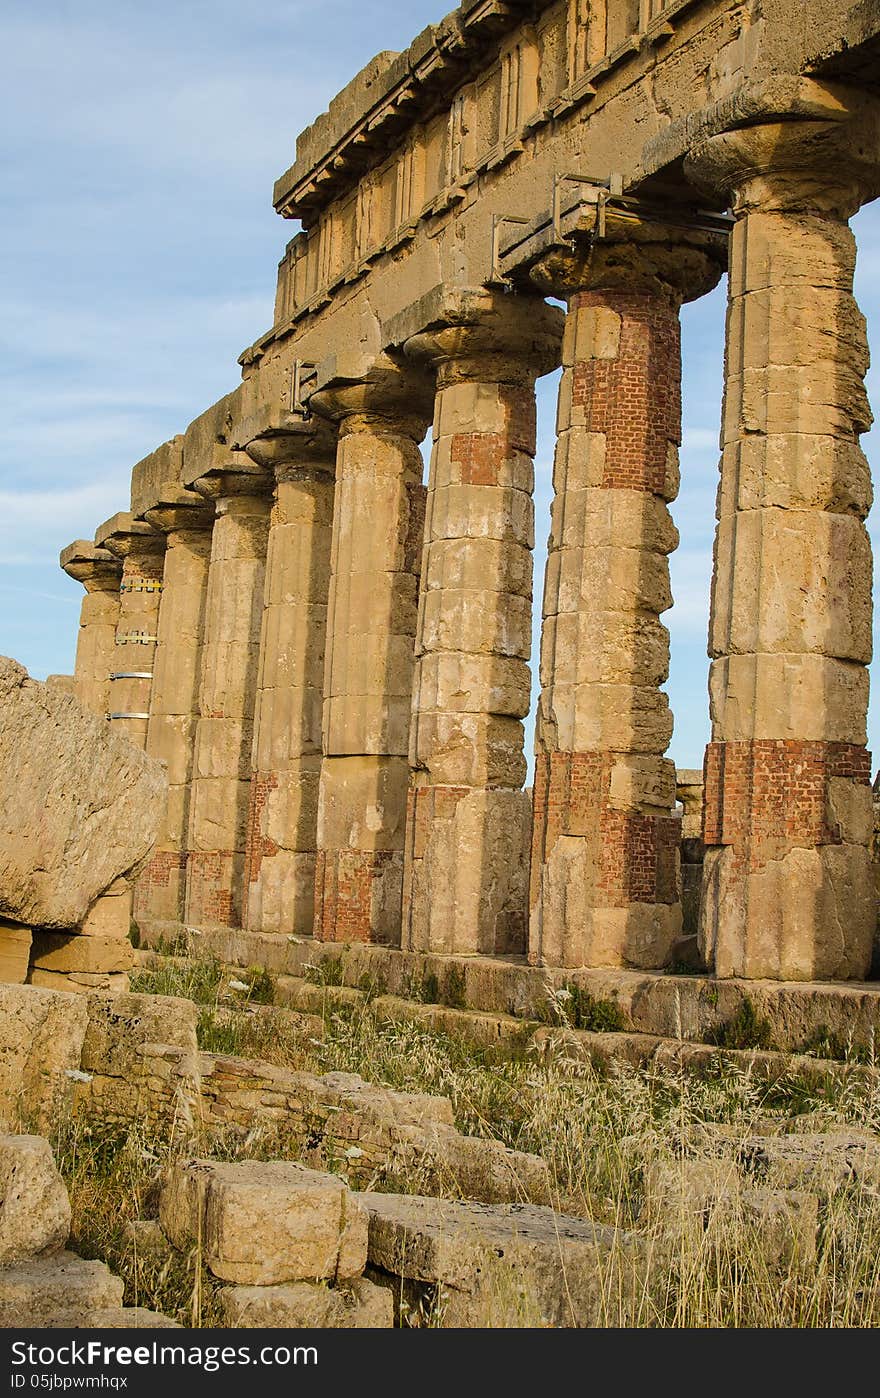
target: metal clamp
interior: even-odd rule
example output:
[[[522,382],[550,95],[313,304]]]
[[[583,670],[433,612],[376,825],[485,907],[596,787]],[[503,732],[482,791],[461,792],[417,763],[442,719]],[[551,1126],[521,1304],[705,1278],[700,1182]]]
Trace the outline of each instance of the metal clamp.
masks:
[[[510,287],[510,280],[504,276],[500,264],[501,231],[505,224],[527,225],[533,221],[526,217],[501,215],[493,214],[492,227],[492,266],[489,284]]]
[[[109,676],[110,681],[133,679],[153,679],[153,672],[112,672]]]
[[[150,717],[150,713],[124,712],[111,712],[108,716],[109,721],[120,720],[142,720],[147,721]]]
[[[595,203],[597,210],[597,224],[596,233],[599,238],[604,238],[606,229],[605,215],[608,200],[613,197],[621,197],[623,190],[623,182],[621,174],[613,173],[605,180],[576,172],[555,172],[553,182],[552,211],[552,236],[555,244],[563,245],[566,241],[562,234],[561,224],[562,214],[562,192],[564,184],[576,184],[590,187],[594,192],[595,197],[587,202]]]
[[[317,367],[315,363],[296,359],[292,366],[290,378],[289,412],[305,417],[309,415],[307,400],[303,400],[303,383],[317,377]]]
[[[147,645],[157,643],[158,637],[145,632],[135,631],[116,636],[115,645],[124,645],[130,643]]]

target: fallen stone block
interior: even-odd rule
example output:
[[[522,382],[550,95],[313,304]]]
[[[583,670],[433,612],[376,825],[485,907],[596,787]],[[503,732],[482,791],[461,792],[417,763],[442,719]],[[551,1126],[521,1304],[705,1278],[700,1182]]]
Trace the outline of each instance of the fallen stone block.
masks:
[[[100,894],[121,877],[137,872],[149,855],[160,828],[167,797],[167,778],[161,764],[112,731],[106,722],[85,711],[71,695],[32,680],[18,663],[0,656],[0,916],[35,928],[76,929]]]
[[[65,1328],[71,1315],[122,1307],[123,1284],[103,1263],[84,1260],[67,1251],[50,1258],[31,1261],[0,1269],[0,1328]]]
[[[398,1091],[367,1082],[357,1074],[335,1071],[323,1075],[319,1080],[325,1087],[338,1094],[339,1102],[356,1109],[372,1119],[384,1122],[391,1121],[403,1126],[421,1126],[430,1123],[452,1126],[454,1122],[452,1102],[445,1096]]]
[[[95,973],[127,972],[133,964],[133,949],[127,939],[106,936],[59,933],[38,931],[34,934],[31,956],[31,965],[45,971]]]
[[[363,1278],[355,1278],[342,1287],[334,1289],[306,1282],[264,1287],[233,1287],[222,1291],[221,1306],[226,1324],[231,1328],[390,1328],[393,1324],[393,1297],[388,1287],[378,1286]]]
[[[122,993],[111,998],[102,994],[90,995],[88,1002],[88,1023],[82,1047],[82,1068],[87,1071],[121,1077],[135,1077],[143,1071],[143,1051],[150,1045],[175,1046],[194,1056],[198,1053],[196,1030],[198,1010],[192,1001],[177,997]]]
[[[63,1248],[69,1235],[71,1212],[66,1187],[57,1169],[49,1142],[41,1137],[25,1135],[2,1135],[0,1139],[0,1266],[58,1252]]]
[[[106,994],[123,994],[129,990],[129,981],[127,973],[101,972],[61,972],[32,967],[29,973],[29,984],[51,990],[79,993],[102,992]]]
[[[767,1186],[782,1188],[809,1188],[827,1194],[849,1185],[857,1185],[873,1189],[880,1188],[880,1141],[866,1132],[850,1129],[838,1132],[756,1137],[747,1138],[739,1144],[738,1153],[742,1166]]]
[[[0,985],[0,1126],[15,1131],[23,1121],[41,1131],[49,1131],[59,1118],[71,1091],[70,1073],[78,1071],[88,1018],[88,1005],[83,997],[68,993],[56,993],[32,986]]]
[[[638,1222],[661,1236],[685,1243],[695,1252],[736,1254],[746,1266],[759,1257],[768,1268],[787,1268],[811,1264],[815,1260],[818,1223],[818,1199],[815,1194],[793,1190],[756,1188],[743,1181],[733,1161],[715,1159],[685,1159],[677,1161],[650,1161],[644,1175],[644,1203]]]
[[[359,1275],[366,1266],[368,1218],[358,1199],[340,1178],[286,1162],[247,1162],[228,1164],[205,1160],[186,1160],[172,1166],[160,1199],[160,1221],[167,1236],[180,1249],[199,1242],[207,1265],[216,1277],[245,1285],[269,1285],[289,1281],[329,1279],[339,1280]]]
[[[124,1229],[126,1238],[132,1245],[138,1257],[161,1264],[174,1255],[175,1249],[166,1236],[158,1220],[130,1220]]]
[[[487,1203],[528,1202],[540,1204],[548,1203],[552,1197],[551,1180],[546,1162],[540,1157],[512,1150],[500,1142],[484,1138],[463,1136],[452,1126],[430,1125],[425,1128],[403,1128],[400,1135],[425,1157],[439,1192]]]
[[[0,919],[0,983],[23,984],[27,978],[32,938],[31,928]]]
[[[438,1287],[441,1325],[450,1328],[527,1328],[539,1326],[578,1328],[632,1324],[646,1285],[648,1250],[643,1240],[613,1228],[559,1215],[542,1206],[467,1204],[423,1197],[369,1193],[360,1196],[370,1218],[369,1259],[372,1268],[394,1277]]]
[[[54,1328],[91,1329],[184,1329],[181,1325],[163,1314],[146,1308],[116,1306],[100,1308],[78,1313],[74,1312],[62,1318],[63,1323]]]

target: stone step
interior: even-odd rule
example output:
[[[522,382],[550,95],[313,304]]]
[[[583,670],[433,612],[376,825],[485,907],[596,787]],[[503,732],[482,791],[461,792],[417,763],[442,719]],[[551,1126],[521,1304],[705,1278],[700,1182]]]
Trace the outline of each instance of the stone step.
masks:
[[[441,1033],[462,1037],[481,1048],[498,1051],[503,1056],[532,1048],[548,1055],[582,1056],[604,1067],[621,1064],[678,1073],[685,1070],[696,1073],[714,1070],[725,1062],[770,1082],[795,1076],[805,1083],[820,1086],[830,1081],[852,1080],[880,1085],[880,1069],[855,1061],[848,1062],[771,1049],[730,1048],[643,1032],[580,1030],[565,1026],[551,1026],[505,1014],[452,1008],[389,995],[377,995],[348,986],[322,986],[301,978],[278,976],[274,987],[278,1005],[302,1013],[319,1014],[338,1007],[363,1006],[368,1000],[373,1012],[392,1021],[415,1022]]]
[[[645,1241],[621,1230],[562,1215],[542,1206],[469,1204],[415,1196],[368,1193],[360,1197],[369,1215],[369,1275],[399,1290],[394,1279],[403,1279],[412,1304],[421,1288],[436,1288],[437,1319],[444,1328],[522,1328],[545,1327],[583,1328],[624,1325],[635,1320],[647,1284],[649,1249]]]
[[[122,1307],[123,1283],[101,1262],[85,1260],[69,1252],[62,1252],[53,1257],[28,1261],[0,1269],[0,1328],[64,1328],[72,1316]]]
[[[880,982],[858,983],[716,979],[710,976],[605,968],[562,969],[527,965],[522,957],[447,956],[406,951],[378,945],[316,942],[312,939],[213,926],[196,929],[178,929],[194,955],[212,955],[229,967],[261,966],[273,974],[355,991],[369,985],[372,993],[435,1004],[434,1008],[463,1009],[551,1025],[559,1020],[551,1002],[560,989],[573,991],[602,1020],[612,1016],[620,1031],[709,1046],[745,1012],[769,1023],[774,1039],[772,1048],[785,1053],[811,1053],[814,1042],[824,1039],[851,1042],[865,1060],[871,1062],[875,1040],[880,1044]]]

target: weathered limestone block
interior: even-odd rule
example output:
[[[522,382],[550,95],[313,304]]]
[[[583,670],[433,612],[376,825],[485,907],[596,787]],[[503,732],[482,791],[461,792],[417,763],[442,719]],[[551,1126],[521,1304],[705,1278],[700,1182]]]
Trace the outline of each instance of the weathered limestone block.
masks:
[[[76,994],[57,993],[29,986],[0,985],[0,1125],[9,1130],[19,1129],[21,1122],[40,1131],[50,1131],[56,1123],[71,1086],[68,1074],[79,1069],[88,1019],[88,1006],[83,998]]]
[[[31,928],[0,919],[0,983],[24,983],[27,977],[32,939]]]
[[[140,925],[182,921],[185,911],[185,875],[189,836],[189,821],[194,747],[199,709],[199,697],[213,512],[198,494],[166,481],[145,516],[153,528],[165,537],[165,557],[146,747],[147,752],[165,762],[169,783],[169,800],[165,820],[149,865],[140,875],[135,895],[135,916]]]
[[[132,900],[132,889],[127,880],[120,879],[110,886],[92,906],[77,931],[80,936],[119,940],[128,938],[131,926]]]
[[[100,971],[70,971],[50,970],[33,966],[29,973],[28,984],[54,991],[63,991],[81,993],[104,992],[116,995],[127,992],[129,985],[128,975],[124,972]]]
[[[869,967],[876,922],[876,903],[867,848],[870,836],[870,756],[864,751],[867,692],[864,668],[871,655],[871,555],[863,520],[871,502],[870,475],[858,443],[871,421],[863,379],[869,361],[864,321],[852,297],[855,245],[846,219],[880,188],[880,105],[856,91],[810,81],[811,119],[780,120],[781,113],[701,142],[686,161],[691,178],[729,198],[736,220],[732,235],[722,457],[711,618],[712,741],[706,759],[706,854],[700,935],[703,956],[721,978],[861,979]]]
[[[24,1135],[2,1135],[0,1139],[0,1268],[14,1263],[55,1253],[64,1247],[70,1230],[70,1206],[65,1185],[57,1169],[49,1142],[41,1137]]]
[[[112,937],[46,932],[37,932],[34,936],[31,957],[31,966],[42,970],[60,972],[115,973],[127,972],[133,964],[133,949],[128,940]]]
[[[840,1189],[850,1186],[875,1191],[880,1187],[880,1143],[871,1133],[850,1130],[833,1132],[747,1138],[739,1144],[739,1155],[745,1168],[769,1188],[817,1191],[824,1196],[834,1196]]]
[[[201,457],[193,453],[189,484],[214,503],[216,515],[213,531],[205,615],[198,719],[194,749],[186,876],[186,920],[194,925],[213,923],[240,926],[245,900],[245,871],[253,737],[253,721],[258,675],[260,620],[262,615],[271,499],[268,474],[248,457],[224,448],[225,459],[201,476],[195,476]]]
[[[314,923],[318,798],[322,752],[322,711],[335,478],[336,434],[319,420],[311,419],[290,430],[249,443],[248,455],[274,472],[275,492],[269,531],[247,837],[247,900],[245,924],[253,930],[311,935]]]
[[[679,485],[678,450],[681,435],[679,307],[714,286],[724,266],[724,247],[718,236],[660,225],[617,224],[611,215],[606,240],[550,254],[531,271],[543,289],[569,297],[559,400],[551,531],[544,594],[531,871],[529,955],[534,963],[567,966],[634,965],[654,968],[666,964],[682,926],[678,863],[679,821],[675,813],[674,768],[663,758],[672,733],[672,717],[661,685],[668,675],[669,637],[658,616],[672,604],[667,557],[679,540],[668,509]],[[646,760],[654,770],[645,781]]]
[[[422,459],[418,447],[430,419],[430,395],[427,380],[383,356],[350,375],[338,364],[310,398],[310,410],[339,424],[324,681],[323,749],[318,806],[314,933],[323,941],[374,941],[399,944],[400,935],[409,739],[417,604],[425,505]]]
[[[73,697],[34,682],[16,662],[1,658],[0,671],[0,916],[32,926],[70,930],[82,921],[94,900],[118,877],[136,871],[151,848],[162,816],[166,785],[161,768],[110,731],[106,723],[85,712]]]
[[[198,1051],[196,1032],[197,1008],[193,1002],[182,998],[131,993],[111,998],[101,995],[91,995],[88,1004],[88,1023],[82,1045],[81,1064],[84,1071],[112,1076],[136,1078],[143,1070],[144,1052],[152,1045],[174,1046],[195,1058]]]
[[[525,777],[522,718],[528,713],[530,682],[527,664],[531,647],[531,551],[534,541],[533,506],[536,378],[557,365],[563,316],[536,296],[509,297],[486,291],[449,293],[435,324],[406,340],[406,354],[435,368],[437,388],[422,570],[424,577],[417,630],[404,895],[404,947],[470,953],[517,952],[525,949],[529,808],[521,787]],[[489,568],[481,574],[474,565],[482,558]],[[476,557],[465,563],[471,545]]]
[[[369,1259],[371,1266],[393,1277],[439,1286],[443,1327],[486,1328],[549,1326],[582,1328],[624,1323],[626,1315],[633,1315],[645,1278],[646,1254],[641,1241],[619,1230],[554,1214],[553,1210],[529,1205],[488,1206],[401,1195],[366,1194],[361,1196],[370,1216]]]
[[[306,1329],[325,1328],[391,1328],[393,1324],[393,1298],[390,1290],[362,1278],[354,1278],[344,1287],[334,1289],[305,1282],[277,1286],[231,1287],[224,1290],[220,1299],[226,1325],[233,1329],[250,1328]]]
[[[185,1328],[163,1314],[143,1307],[101,1306],[65,1314],[59,1318],[59,1324],[54,1328],[89,1329],[99,1330],[108,1329],[139,1330],[148,1329],[181,1329]]]
[[[217,1277],[247,1286],[320,1279],[342,1280],[360,1275],[366,1262],[367,1214],[341,1179],[286,1162],[226,1164],[198,1160],[180,1162],[172,1166],[161,1197],[160,1219],[168,1237],[181,1249],[200,1239],[207,1266]]]
[[[416,788],[411,795],[411,843],[412,871],[406,893],[409,931],[406,945],[447,953],[476,952],[489,955],[521,952],[525,940],[531,808],[526,792],[428,785]]]
[[[815,1263],[819,1202],[816,1194],[792,1189],[755,1188],[743,1182],[733,1161],[691,1159],[672,1162],[654,1161],[646,1168],[644,1178],[644,1204],[638,1223],[673,1239],[685,1238],[690,1248],[711,1254],[724,1247],[746,1258],[760,1258],[767,1267],[788,1269]]]
[[[101,1262],[84,1260],[68,1251],[55,1256],[21,1263],[0,1269],[0,1328],[39,1329],[68,1328],[75,1316],[122,1307],[123,1283]]]
[[[91,541],[77,540],[61,552],[60,565],[67,574],[81,583],[86,590],[81,607],[74,680],[74,695],[85,709],[102,716],[109,711],[110,672],[115,669],[116,635],[119,617],[122,568],[120,561],[106,549],[98,548]]]

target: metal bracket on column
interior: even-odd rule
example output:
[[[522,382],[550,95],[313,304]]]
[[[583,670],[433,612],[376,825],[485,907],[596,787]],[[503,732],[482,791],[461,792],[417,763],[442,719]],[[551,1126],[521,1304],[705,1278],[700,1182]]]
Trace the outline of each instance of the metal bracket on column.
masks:
[[[304,417],[309,417],[308,402],[303,396],[303,385],[317,376],[317,367],[314,363],[296,359],[291,369],[288,410],[293,414]]]
[[[609,199],[622,196],[623,184],[622,174],[611,173],[606,181],[577,172],[554,173],[552,200],[552,237],[554,245],[564,245],[567,240],[563,237],[561,225],[562,215],[562,191],[565,184],[575,184],[588,187],[594,194],[593,199],[586,198],[582,201],[595,204],[597,211],[597,224],[596,233],[599,238],[604,238],[606,229],[606,206]]]
[[[153,672],[112,672],[109,676],[110,681],[134,679],[153,679]]]
[[[109,721],[120,720],[141,720],[148,721],[150,717],[150,713],[124,712],[112,712],[107,715]]]
[[[487,284],[508,288],[511,284],[509,279],[504,276],[500,266],[500,255],[501,229],[508,224],[527,225],[532,222],[529,218],[518,216],[510,216],[494,214],[492,224],[492,269]]]

